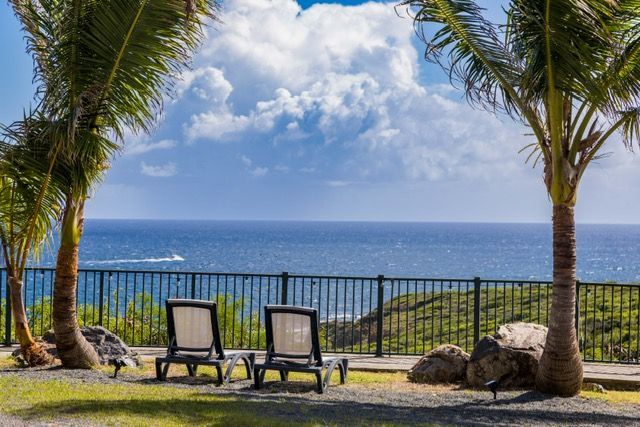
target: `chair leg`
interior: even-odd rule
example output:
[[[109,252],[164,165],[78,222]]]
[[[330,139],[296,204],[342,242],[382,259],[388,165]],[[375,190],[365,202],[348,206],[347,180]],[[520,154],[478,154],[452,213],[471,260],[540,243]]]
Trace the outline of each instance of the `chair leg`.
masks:
[[[314,375],[316,376],[317,388],[317,392],[320,394],[324,393],[325,389],[326,389],[326,385],[323,381],[321,372],[318,372]]]
[[[155,362],[156,375],[156,379],[159,381],[163,381],[167,379],[165,378],[167,377],[163,376],[162,369],[162,362],[157,360]]]
[[[285,370],[281,370],[279,371],[281,380],[282,381],[286,382],[288,379],[288,372],[285,371]]]
[[[336,365],[338,365],[340,370],[341,376],[341,383],[342,381],[342,360],[340,359],[335,359],[326,365],[327,370],[325,374],[324,381],[323,383],[325,388],[327,388],[330,382],[333,371],[335,369]]]
[[[231,357],[227,359],[227,367],[224,378],[224,382],[225,384],[229,382],[231,378],[232,373],[237,363],[243,356],[240,354],[236,354]]]
[[[340,375],[340,380],[341,384],[345,384],[347,380],[348,372],[348,359],[344,358],[346,359],[342,359],[340,365],[339,363]]]
[[[190,364],[186,364],[187,369],[190,377],[194,377],[196,374],[195,370],[194,365]]]
[[[260,379],[261,383],[264,383],[264,381],[266,374],[266,369],[265,369],[260,372]]]
[[[243,358],[247,374],[247,379],[252,379],[253,369],[253,367],[255,363],[255,354],[251,352],[248,356]]]
[[[170,363],[166,363],[164,366],[164,368],[162,370],[162,379],[165,380],[166,380],[170,365]]]
[[[254,368],[253,373],[255,389],[259,389],[261,388],[262,378],[261,373],[259,368]]]
[[[224,381],[223,373],[222,370],[221,366],[215,366],[217,374],[217,385],[222,385]]]

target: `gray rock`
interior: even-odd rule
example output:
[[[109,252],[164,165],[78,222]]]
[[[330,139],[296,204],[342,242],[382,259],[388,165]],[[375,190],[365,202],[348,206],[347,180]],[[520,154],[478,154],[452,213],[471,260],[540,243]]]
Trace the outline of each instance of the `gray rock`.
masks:
[[[42,341],[46,342],[50,344],[55,344],[56,341],[55,336],[53,329],[51,329],[44,333],[42,337],[41,336]]]
[[[464,379],[467,365],[470,358],[469,354],[465,352],[458,346],[446,344],[438,347],[425,354],[409,372],[407,376],[409,381],[419,383],[454,383]]]
[[[142,364],[139,355],[131,350],[117,335],[100,326],[85,326],[81,328],[82,334],[95,349],[98,354],[101,364],[106,365],[118,358],[125,360],[128,366],[139,366]],[[55,344],[55,333],[51,330],[43,335],[42,340],[51,344]]]
[[[600,393],[607,393],[606,389],[601,384],[595,383],[583,383],[582,388],[582,390],[595,392]]]
[[[474,387],[481,387],[490,380],[497,380],[501,388],[520,387],[527,387],[535,385],[535,377],[546,339],[547,328],[540,325],[522,322],[502,325],[495,335],[485,337],[478,342],[467,365],[467,382]]]

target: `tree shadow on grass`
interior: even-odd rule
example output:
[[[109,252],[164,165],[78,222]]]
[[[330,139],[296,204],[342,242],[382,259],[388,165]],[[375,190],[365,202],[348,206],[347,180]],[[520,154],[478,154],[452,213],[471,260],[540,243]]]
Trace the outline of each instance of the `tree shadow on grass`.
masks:
[[[400,404],[379,404],[307,398],[293,395],[273,395],[253,392],[232,391],[222,394],[196,393],[180,398],[148,398],[143,394],[123,400],[108,400],[76,399],[38,404],[22,409],[15,410],[12,414],[28,420],[40,420],[43,416],[86,419],[102,422],[106,420],[115,424],[129,423],[162,424],[168,420],[185,424],[214,424],[247,425],[260,423],[269,425],[311,423],[350,425],[367,425],[387,423],[410,424],[481,425],[502,424],[539,424],[544,423],[576,425],[580,424],[599,425],[638,425],[638,418],[632,414],[613,414],[575,411],[569,405],[565,411],[560,408],[523,408],[511,405],[544,400],[543,395],[533,392],[506,400],[472,401],[429,407],[404,406]]]

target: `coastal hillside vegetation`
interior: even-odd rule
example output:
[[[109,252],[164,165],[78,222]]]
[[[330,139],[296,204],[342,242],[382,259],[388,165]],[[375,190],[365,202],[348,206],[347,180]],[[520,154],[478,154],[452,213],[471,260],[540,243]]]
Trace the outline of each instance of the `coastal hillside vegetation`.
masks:
[[[383,308],[383,353],[421,354],[443,343],[450,343],[458,345],[469,352],[473,350],[474,330],[474,291],[460,292],[456,290],[431,293],[410,293],[401,295],[386,302]],[[579,337],[581,352],[587,359],[613,361],[640,361],[640,295],[638,288],[613,288],[588,288],[580,291],[581,305],[579,313]],[[524,285],[511,288],[495,288],[483,289],[480,296],[480,308],[479,337],[494,334],[501,325],[513,322],[528,322],[547,325],[549,304],[551,299],[550,288]],[[335,348],[340,351],[375,351],[377,331],[377,310],[353,322],[334,321],[325,323],[325,339],[329,348]]]
[[[422,354],[441,344],[450,343],[458,345],[470,353],[473,349],[474,335],[474,291],[445,290],[431,293],[405,293],[385,301],[383,308],[383,354]],[[629,362],[640,360],[640,288],[607,286],[583,286],[580,293],[579,339],[582,353],[586,359]],[[101,325],[117,334],[130,345],[166,345],[167,339],[166,310],[148,295],[139,294],[119,307],[113,302],[105,303],[101,323],[98,306],[89,304],[78,306],[78,319],[82,325]],[[547,325],[551,289],[546,286],[521,284],[503,288],[498,287],[484,288],[480,294],[479,337],[495,333],[500,325],[520,321]],[[321,319],[321,339],[325,351],[371,353],[376,351],[378,313],[376,309],[354,320],[340,316]],[[264,325],[257,311],[250,311],[239,297],[219,295],[218,302],[221,332],[225,348],[263,348],[265,341]],[[36,336],[41,336],[51,328],[51,300],[47,297],[28,307],[31,326]],[[0,317],[0,336],[4,334],[4,312]]]

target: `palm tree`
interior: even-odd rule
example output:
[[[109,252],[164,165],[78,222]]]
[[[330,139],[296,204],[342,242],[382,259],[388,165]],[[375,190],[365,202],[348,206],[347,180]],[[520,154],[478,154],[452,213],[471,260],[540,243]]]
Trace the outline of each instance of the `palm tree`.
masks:
[[[529,157],[544,165],[544,180],[553,208],[553,292],[547,339],[537,374],[536,385],[539,390],[563,396],[576,395],[580,390],[583,371],[574,322],[576,291],[576,250],[574,212],[580,181],[589,164],[601,156],[604,144],[618,131],[627,147],[637,140],[640,127],[640,0],[511,0],[506,8],[506,24],[498,25],[483,17],[481,8],[472,0],[408,0],[402,4],[407,6],[418,35],[427,44],[426,57],[440,65],[448,74],[453,84],[461,84],[471,105],[495,112],[500,112],[527,125],[536,139],[529,147],[533,151]]]
[[[49,121],[63,124],[67,130],[66,137],[52,140],[50,162],[63,166],[50,169],[47,178],[53,178],[53,172],[60,173],[54,180],[61,185],[63,212],[54,286],[53,319],[58,353],[64,366],[74,368],[90,367],[98,362],[96,353],[79,332],[76,313],[76,294],[79,245],[83,229],[85,202],[108,168],[110,160],[120,144],[125,130],[149,132],[156,121],[165,95],[171,92],[173,77],[187,66],[192,54],[203,38],[202,26],[207,19],[215,18],[218,4],[213,0],[13,0],[12,5],[27,35],[28,50],[34,55],[35,79],[39,84],[38,95],[41,99],[40,111]]]
[[[48,137],[55,134],[55,128],[40,117],[30,116],[3,128],[3,141],[0,145],[0,236],[10,292],[10,298],[16,338],[21,347],[21,354],[28,366],[48,365],[53,359],[32,337],[23,300],[23,287],[22,278],[29,258],[38,253],[51,236],[51,232],[61,211],[60,194],[56,192],[56,186],[46,185],[43,181],[49,167],[50,143]]]

